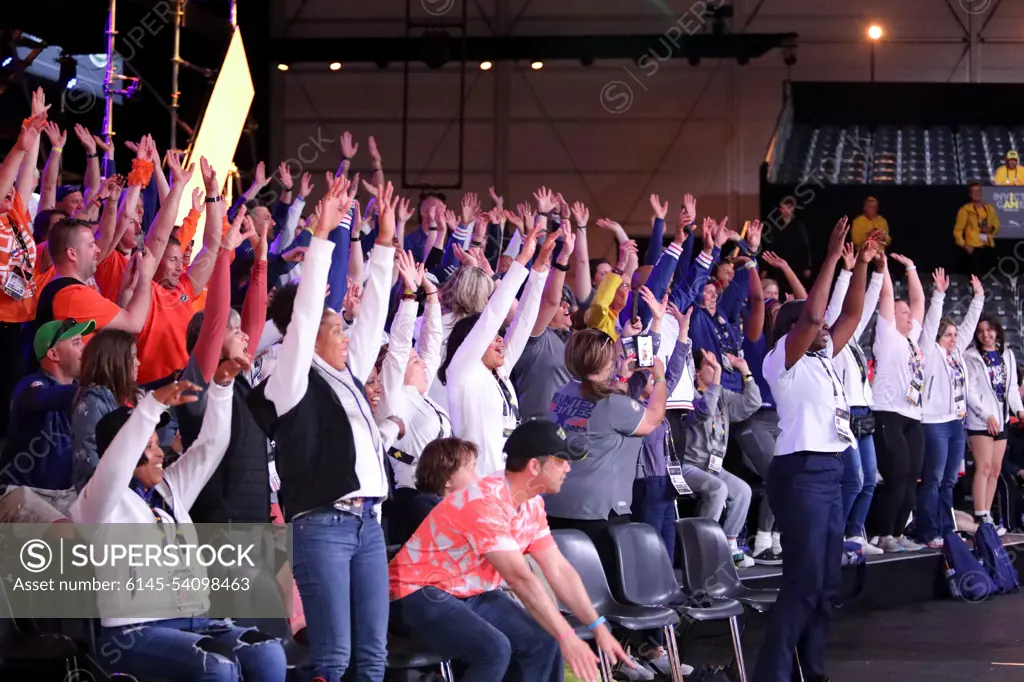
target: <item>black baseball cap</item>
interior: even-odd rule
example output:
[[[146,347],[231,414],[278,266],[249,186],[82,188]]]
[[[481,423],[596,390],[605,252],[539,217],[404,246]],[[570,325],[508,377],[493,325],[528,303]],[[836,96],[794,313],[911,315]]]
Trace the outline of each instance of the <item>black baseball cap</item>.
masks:
[[[507,464],[512,463],[522,464],[531,459],[546,456],[554,456],[567,461],[574,462],[584,459],[587,454],[585,444],[581,441],[570,442],[564,430],[555,422],[545,418],[536,418],[524,422],[517,427],[507,439],[504,448],[507,458]]]
[[[125,407],[120,407],[100,418],[95,429],[97,456],[101,457],[117,434],[129,419],[133,412],[133,408]],[[168,424],[171,418],[166,411],[162,413],[156,429],[162,428]]]

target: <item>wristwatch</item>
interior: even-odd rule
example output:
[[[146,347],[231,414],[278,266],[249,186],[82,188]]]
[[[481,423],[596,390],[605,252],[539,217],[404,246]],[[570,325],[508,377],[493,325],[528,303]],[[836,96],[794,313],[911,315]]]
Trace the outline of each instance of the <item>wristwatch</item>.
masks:
[[[206,197],[204,203],[209,204],[223,201],[223,197],[220,195],[216,196],[210,196]]]

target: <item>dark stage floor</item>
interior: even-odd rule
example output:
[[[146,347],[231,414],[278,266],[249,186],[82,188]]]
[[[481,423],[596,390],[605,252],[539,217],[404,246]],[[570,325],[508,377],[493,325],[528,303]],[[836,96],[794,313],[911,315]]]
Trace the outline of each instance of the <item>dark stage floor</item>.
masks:
[[[935,600],[894,609],[851,615],[834,621],[830,641],[828,673],[834,682],[1024,682],[1024,593],[993,597],[980,605],[948,600]],[[731,654],[727,637],[697,637],[685,659],[690,664],[725,664]],[[753,628],[743,637],[748,673],[752,673],[762,633],[760,628]]]

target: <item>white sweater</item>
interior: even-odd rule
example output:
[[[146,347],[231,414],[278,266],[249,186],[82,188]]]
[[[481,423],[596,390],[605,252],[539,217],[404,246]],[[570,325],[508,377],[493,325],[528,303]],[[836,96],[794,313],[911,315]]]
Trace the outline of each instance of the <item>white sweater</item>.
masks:
[[[528,272],[524,266],[514,262],[501,280],[474,326],[454,355],[446,373],[448,408],[455,436],[476,443],[478,450],[477,468],[480,475],[485,476],[504,469],[505,459],[503,449],[505,441],[503,411],[505,399],[492,373],[481,360],[501,327],[520,287],[527,278]],[[497,371],[514,403],[518,409],[517,397],[509,375],[524,350],[537,317],[548,270],[531,272],[512,324],[504,338],[504,363]]]
[[[939,424],[959,420],[955,402],[953,379],[950,366],[950,358],[958,362],[964,373],[964,392],[970,384],[969,372],[963,354],[971,344],[984,304],[984,295],[974,297],[962,322],[957,328],[957,340],[955,348],[950,352],[937,343],[929,347],[925,347],[925,364],[924,368],[925,384],[922,409],[923,423]],[[938,308],[940,317],[945,294],[937,291],[932,296],[930,306]]]
[[[129,487],[136,467],[166,407],[151,393],[142,399],[101,458],[95,472],[70,509],[71,520],[77,524],[146,524],[154,528],[156,541],[164,534],[150,506]],[[207,404],[200,433],[193,445],[176,461],[165,469],[163,480],[155,489],[167,503],[186,541],[194,544],[198,541],[193,527],[189,510],[221,461],[230,442],[233,383],[223,387],[214,383],[208,389]],[[162,578],[168,587],[163,591],[139,591],[131,594],[124,588],[134,570],[125,566],[96,568],[96,578],[103,581],[119,581],[122,590],[98,593],[98,605],[104,627],[113,627],[164,619],[138,617],[138,613],[167,613],[177,607],[169,586],[173,569],[155,567],[134,569],[137,579]],[[110,525],[93,539],[98,542],[124,542],[126,532]],[[209,597],[205,593],[194,611],[180,613],[180,617],[198,616],[209,610]],[[201,579],[206,577],[205,569],[197,565],[192,574]],[[135,614],[132,618],[117,614]]]
[[[867,377],[861,377],[861,372],[852,349],[848,343],[833,359],[832,364],[844,386],[844,391],[849,407],[873,407],[873,402],[870,382]],[[859,340],[876,308],[884,279],[883,274],[875,272],[871,277],[866,290],[861,317],[851,339],[859,344]],[[843,270],[839,274],[828,306],[825,313],[825,321],[830,326],[835,323],[841,313],[846,294],[852,277],[852,271]]]
[[[1007,371],[1007,378],[1005,382],[1005,394],[1002,402],[998,399],[993,388],[988,369],[983,358],[975,346],[971,345],[964,354],[968,370],[969,382],[967,396],[968,409],[965,426],[969,430],[987,430],[987,420],[991,415],[996,418],[1001,428],[1005,428],[1008,416],[1006,407],[1011,415],[1017,415],[1024,410],[1019,390],[1019,382],[1014,354],[1009,348],[1004,348],[1002,355],[1004,365]]]

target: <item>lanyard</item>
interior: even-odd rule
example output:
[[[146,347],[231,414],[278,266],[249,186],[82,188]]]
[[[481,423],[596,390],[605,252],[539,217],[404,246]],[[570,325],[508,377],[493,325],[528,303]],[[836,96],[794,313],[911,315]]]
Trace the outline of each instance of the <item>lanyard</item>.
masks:
[[[868,377],[867,368],[867,360],[862,348],[860,346],[852,337],[847,344],[851,351],[860,372],[862,383],[866,382]]]
[[[919,386],[923,384],[923,363],[919,351],[914,345],[910,338],[906,338],[910,351],[910,359],[909,368],[912,384],[916,382]]]
[[[946,362],[952,384],[955,392],[959,389],[962,395],[965,381],[963,368],[959,361],[951,351],[946,356]]]
[[[840,396],[844,396],[842,402],[845,406],[845,395],[842,389],[842,384],[838,377],[834,375],[829,362],[826,362],[825,358],[818,353],[806,353],[817,358],[828,376],[833,390],[833,394],[838,406],[840,403]]]
[[[513,400],[510,392],[502,379],[496,370],[492,370],[492,374],[497,382],[503,398],[503,417],[507,418],[512,417],[517,425],[520,423],[520,415],[518,407]]]
[[[662,424],[665,430],[664,447],[666,458],[670,461],[677,461],[676,450],[674,443],[674,439],[672,435],[672,429],[667,419],[664,419]]]
[[[426,396],[422,396],[424,401],[435,413],[439,421],[439,429],[437,439],[441,439],[446,437],[446,423],[449,421],[446,415]],[[452,432],[451,426],[449,424],[447,431],[448,435]]]

